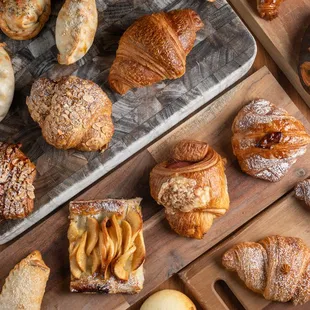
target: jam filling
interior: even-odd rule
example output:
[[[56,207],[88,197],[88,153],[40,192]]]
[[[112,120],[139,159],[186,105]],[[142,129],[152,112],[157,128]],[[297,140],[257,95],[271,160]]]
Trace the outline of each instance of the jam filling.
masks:
[[[273,146],[279,143],[282,136],[282,133],[280,132],[272,132],[267,134],[263,137],[262,137],[256,145],[256,147],[266,149],[271,149],[272,147]]]

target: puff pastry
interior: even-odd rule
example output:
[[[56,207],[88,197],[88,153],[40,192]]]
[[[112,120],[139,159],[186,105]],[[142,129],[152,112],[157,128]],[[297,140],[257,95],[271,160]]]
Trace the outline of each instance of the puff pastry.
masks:
[[[18,40],[26,40],[34,38],[41,30],[49,18],[51,10],[51,5],[50,0],[2,0],[0,3],[0,27],[3,32],[8,36],[13,39]]]
[[[23,309],[28,310],[40,310],[42,301],[49,276],[50,270],[45,264],[39,251],[34,251],[29,255],[18,263],[11,271],[6,279],[0,295],[0,310],[19,310]]]
[[[279,13],[279,9],[280,5],[284,0],[257,0],[257,8],[260,16],[265,19],[270,20],[271,20],[277,17]]]
[[[310,207],[310,179],[306,179],[298,183],[297,184],[295,187],[295,194],[296,198],[297,198],[304,201],[306,205]]]
[[[58,63],[68,65],[74,63],[84,56],[92,45],[96,32],[98,20],[98,15],[95,0],[66,0],[57,17],[55,33],[56,35],[56,44],[59,51],[58,59]]]
[[[5,44],[0,44],[0,122],[2,121],[8,112],[12,102],[14,93],[15,84],[14,73],[11,61],[9,56],[5,50],[4,49]]]
[[[233,133],[232,142],[233,151],[239,162],[241,169],[246,173],[252,176],[272,182],[277,182],[286,174],[291,166],[296,162],[297,158],[301,156],[306,152],[307,146],[310,142],[310,135],[306,132],[302,123],[294,117],[289,115],[284,109],[277,107],[268,101],[263,99],[259,99],[251,102],[240,110],[233,123],[232,130]]]
[[[142,289],[144,280],[143,267],[145,256],[145,249],[142,231],[142,218],[140,205],[141,199],[137,198],[129,200],[118,200],[114,199],[87,201],[76,201],[70,203],[70,224],[68,232],[71,276],[70,288],[71,292],[125,293],[133,294],[138,292]]]
[[[34,202],[34,187],[32,184],[34,180],[36,173],[35,165],[28,159],[20,149],[21,144],[8,144],[0,141],[0,218],[7,219],[17,219],[26,217],[33,210]]]
[[[74,148],[83,151],[94,151],[98,150],[102,151],[106,149],[111,139],[114,132],[114,128],[111,117],[112,109],[112,103],[99,86],[91,81],[82,79],[74,76],[65,76],[56,81],[50,80],[42,77],[33,83],[30,96],[26,100],[31,117],[39,124],[42,129],[42,135],[48,143],[60,149],[67,149]]]
[[[162,12],[144,16],[140,18],[126,30],[120,40],[115,59],[110,70],[109,79],[110,88],[123,95],[131,88],[147,86],[166,79],[175,79],[184,75],[186,67],[186,57],[193,48],[196,37],[196,32],[203,28],[203,23],[197,13],[190,9],[184,9],[182,10],[175,10],[167,13]]]
[[[255,292],[263,295],[265,299],[282,302],[292,301],[295,305],[307,303],[310,298],[310,251],[306,244],[299,238],[278,236],[270,236],[258,242],[243,242],[236,245],[229,250],[223,255],[222,262],[225,268],[231,271],[235,271],[248,288]]]
[[[171,153],[170,160],[162,162],[153,168],[150,175],[150,188],[152,197],[160,204],[164,206],[166,217],[172,229],[183,236],[201,239],[206,232],[210,229],[214,219],[225,214],[229,207],[229,200],[226,176],[224,170],[224,161],[219,154],[212,149],[207,143],[193,140],[181,140],[173,149]]]

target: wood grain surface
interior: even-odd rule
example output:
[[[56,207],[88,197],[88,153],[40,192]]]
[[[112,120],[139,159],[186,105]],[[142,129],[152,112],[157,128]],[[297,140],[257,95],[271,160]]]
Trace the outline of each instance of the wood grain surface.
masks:
[[[39,225],[4,249],[0,254],[1,266],[0,275],[1,283],[12,267],[32,250],[37,249],[41,251],[47,264],[52,269],[43,304],[43,309],[67,309],[69,306],[76,309],[98,308],[119,309],[126,309],[129,305],[133,305],[153,290],[220,241],[290,190],[297,181],[305,178],[310,175],[310,153],[308,153],[294,165],[288,176],[278,183],[270,183],[255,179],[242,173],[232,153],[230,143],[231,133],[230,129],[232,121],[238,110],[250,100],[261,97],[271,100],[276,104],[287,109],[290,113],[303,121],[309,130],[309,125],[269,71],[263,68],[205,108],[159,141],[133,158],[120,168],[96,184],[76,199],[91,199],[111,197],[118,198],[129,198],[137,196],[143,197],[142,205],[144,220],[144,234],[147,251],[147,257],[145,265],[145,275],[146,279],[143,291],[139,294],[130,296],[122,295],[107,296],[97,295],[86,295],[69,293],[69,273],[67,232],[68,226],[68,206],[66,205]],[[231,201],[231,207],[227,215],[215,221],[214,225],[203,240],[194,240],[183,238],[172,232],[164,217],[163,210],[150,198],[148,184],[149,173],[153,166],[165,156],[170,145],[182,137],[192,136],[207,141],[221,154],[227,158],[228,162],[226,170]]]
[[[238,298],[245,310],[273,309],[271,310],[286,309],[310,309],[308,304],[300,306],[294,307],[292,303],[279,303],[267,301],[259,294],[253,292],[246,288],[243,282],[238,278],[237,274],[226,270],[222,265],[221,260],[223,254],[234,245],[240,242],[249,241],[258,241],[268,236],[275,235],[298,237],[302,238],[310,248],[310,237],[309,230],[310,210],[303,202],[298,200],[290,193],[270,208],[261,214],[228,239],[219,245],[213,250],[201,257],[179,274],[184,284],[199,302],[203,309],[214,310],[229,309],[218,294],[214,287],[215,282],[222,280],[227,284],[232,292]]]
[[[302,37],[307,27],[310,23],[310,0],[287,0],[282,3],[279,10],[279,17],[271,21],[267,21],[259,17],[256,7],[256,1],[252,0],[230,0],[231,3],[250,29],[264,46],[268,52],[296,89],[308,105],[310,105],[310,96],[305,90],[301,84],[298,75],[298,59],[300,46]]]
[[[256,48],[254,39],[236,14],[225,0],[217,0],[215,4],[202,0],[168,0],[164,1],[142,0],[96,0],[99,17],[99,25],[93,45],[83,59],[67,67],[57,64],[57,49],[55,45],[54,34],[56,19],[63,1],[52,1],[52,14],[46,25],[37,37],[29,41],[13,41],[0,32],[0,40],[5,42],[12,58],[16,81],[16,92],[10,113],[0,124],[0,140],[22,143],[25,154],[36,163],[37,177],[34,184],[36,197],[34,212],[24,220],[0,222],[0,244],[7,242],[28,228],[85,188],[123,162],[243,76],[250,68],[255,58]],[[107,85],[108,72],[113,60],[120,36],[134,20],[143,15],[163,10],[167,11],[181,8],[191,8],[198,12],[206,26],[197,35],[195,45],[187,58],[185,75],[178,80],[166,80],[151,86],[133,90],[122,96],[112,92]],[[44,141],[39,127],[31,118],[24,100],[29,93],[33,81],[42,76],[54,78],[71,74],[94,81],[106,92],[113,103],[113,120],[115,127],[115,132],[108,149],[103,153],[58,150]]]

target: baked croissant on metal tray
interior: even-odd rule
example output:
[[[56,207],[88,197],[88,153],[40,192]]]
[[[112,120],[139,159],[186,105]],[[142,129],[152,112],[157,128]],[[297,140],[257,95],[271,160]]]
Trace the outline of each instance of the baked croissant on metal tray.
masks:
[[[26,40],[34,38],[41,30],[49,18],[51,11],[51,5],[50,0],[36,0],[32,1],[28,0],[2,0],[0,3],[0,27],[3,32],[9,37],[15,40]]]
[[[272,182],[277,182],[286,174],[292,165],[296,162],[297,158],[301,156],[306,152],[307,146],[310,142],[310,135],[306,132],[302,123],[283,109],[277,107],[268,101],[263,99],[259,99],[251,102],[240,110],[233,123],[232,130],[233,134],[232,141],[233,152],[237,158],[241,168],[244,172],[252,176]]]
[[[269,20],[271,20],[277,17],[279,13],[279,11],[278,11],[280,4],[285,0],[257,0],[257,8],[259,13],[262,18]]]
[[[151,195],[157,202],[165,207],[165,211],[166,217],[172,229],[180,235],[199,239],[203,238],[204,234],[209,230],[213,223],[214,219],[225,214],[229,207],[229,198],[227,188],[227,182],[224,170],[224,161],[219,154],[206,143],[192,140],[182,140],[173,148],[170,159],[155,166],[151,172],[150,177],[150,183]]]
[[[222,262],[225,268],[231,271],[235,271],[248,288],[255,292],[263,295],[265,299],[274,301],[285,302],[291,301],[296,305],[306,303],[310,297],[310,251],[306,244],[299,238],[278,236],[269,236],[258,242],[243,242],[234,246],[223,255]]]
[[[186,57],[193,48],[196,37],[196,32],[203,28],[203,23],[197,13],[190,9],[184,9],[180,10],[175,10],[167,13],[162,12],[144,16],[139,19],[129,27],[121,37],[115,59],[110,70],[109,79],[110,88],[121,94],[125,94],[131,88],[147,86],[166,79],[175,79],[180,77],[185,73],[186,61]]]

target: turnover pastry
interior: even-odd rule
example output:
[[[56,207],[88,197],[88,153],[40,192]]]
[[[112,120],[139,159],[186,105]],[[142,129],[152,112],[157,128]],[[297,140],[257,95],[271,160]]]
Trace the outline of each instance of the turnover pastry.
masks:
[[[11,144],[0,142],[0,218],[5,219],[17,219],[26,217],[33,210],[34,202],[34,187],[32,184],[36,174],[35,166],[24,154],[20,149],[21,144]]]
[[[144,280],[143,265],[145,258],[145,249],[142,228],[142,218],[140,205],[141,199],[138,198],[129,200],[118,200],[114,199],[87,201],[76,201],[70,203],[70,224],[68,232],[71,276],[70,292],[126,293],[134,294],[138,292],[142,289]]]
[[[169,160],[163,162],[155,166],[151,172],[150,177],[150,188],[152,197],[160,204],[164,206],[166,217],[172,229],[183,236],[201,239],[206,232],[210,229],[214,219],[225,214],[229,207],[229,198],[227,188],[227,182],[224,170],[224,161],[219,154],[206,143],[193,140],[181,140],[173,149]]]
[[[109,83],[112,89],[121,94],[126,93],[129,89],[137,87],[147,86],[166,79],[175,79],[184,75],[186,67],[186,57],[193,47],[196,37],[196,32],[202,28],[203,24],[197,13],[190,9],[185,9],[181,10],[175,10],[167,13],[162,12],[144,16],[139,19],[125,31],[120,40],[118,49],[116,53],[116,57],[110,70],[109,79]]]
[[[310,179],[306,179],[298,183],[297,184],[295,187],[295,194],[296,198],[297,198],[304,201],[306,204],[306,205],[310,207]]]
[[[28,310],[40,310],[42,301],[49,276],[50,270],[45,264],[39,251],[34,251],[29,255],[18,263],[10,273],[6,279],[0,295],[0,310],[19,310],[23,309]]]
[[[279,13],[279,9],[280,5],[284,0],[257,0],[257,8],[260,16],[263,18],[267,20],[271,20],[277,17]]]
[[[26,40],[34,38],[41,30],[49,18],[51,10],[51,5],[50,0],[2,0],[0,3],[0,27],[3,32],[8,36],[13,39],[18,40]]]
[[[12,102],[14,93],[15,84],[14,73],[11,61],[9,56],[5,50],[4,49],[5,44],[0,44],[0,122],[3,120],[6,115],[7,114]]]
[[[65,76],[56,81],[45,78],[41,78],[34,82],[31,93],[26,102],[31,116],[41,127],[43,136],[48,143],[60,149],[69,149],[74,148],[83,151],[93,151],[106,149],[114,131],[111,115],[112,111],[112,103],[99,86],[91,81],[82,79],[74,76]]]
[[[232,128],[233,135],[232,140],[233,151],[239,162],[241,169],[246,173],[252,176],[272,182],[277,182],[286,174],[291,166],[296,162],[297,158],[301,156],[306,152],[307,146],[310,142],[310,137],[307,133],[302,123],[294,117],[289,115],[284,109],[277,107],[268,101],[263,99],[259,99],[254,101],[242,108],[234,120]]]
[[[310,297],[310,252],[308,247],[301,239],[292,237],[270,236],[258,242],[243,242],[236,245],[226,252],[222,259],[223,266],[231,271],[235,271],[248,288],[255,292],[263,295],[265,299],[274,301],[285,302],[291,301],[296,305],[306,303]]]
[[[59,13],[57,18],[55,31],[56,39],[56,44],[59,51],[58,60],[59,63],[68,65],[76,62],[84,56],[92,45],[96,32],[98,20],[98,15],[95,0],[66,0]]]

